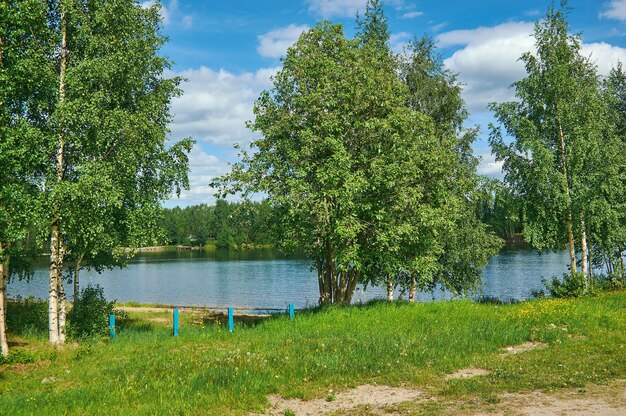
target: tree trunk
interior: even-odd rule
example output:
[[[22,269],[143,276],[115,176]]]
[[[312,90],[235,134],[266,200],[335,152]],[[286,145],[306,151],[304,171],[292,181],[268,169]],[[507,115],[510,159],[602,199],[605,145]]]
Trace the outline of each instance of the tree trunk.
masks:
[[[582,272],[584,276],[585,280],[585,286],[588,287],[588,281],[587,277],[588,273],[588,262],[587,243],[587,239],[585,227],[585,223],[584,218],[582,213],[580,213],[581,240],[581,251],[582,255],[581,260],[582,266]]]
[[[66,335],[65,326],[66,328],[66,293],[63,286],[63,281],[61,277],[57,280],[59,285],[58,290],[58,294],[59,300],[58,304],[59,310],[59,316],[58,320],[59,324],[59,343],[61,344],[65,343]]]
[[[388,273],[386,282],[387,288],[387,299],[388,301],[392,301],[394,300],[393,291],[394,288],[393,281],[390,273],[389,275]]]
[[[589,282],[592,283],[594,275],[593,274],[593,256],[592,243],[589,248]]]
[[[53,206],[54,212],[51,224],[51,243],[50,266],[49,297],[49,342],[54,343],[58,343],[62,342],[61,335],[59,329],[59,286],[62,282],[61,276],[63,265],[60,220],[58,215],[59,207]],[[67,20],[66,11],[63,0],[60,3],[61,11],[60,15],[61,23],[61,36],[62,34],[60,54],[59,89],[59,96],[58,103],[60,107],[63,104],[65,99],[65,79],[68,59],[67,42]],[[61,183],[63,179],[64,157],[65,137],[62,119],[59,125],[59,138],[56,155],[56,180],[57,184]],[[60,303],[64,307],[64,300]]]
[[[6,310],[7,306],[6,299],[6,292],[8,264],[6,262],[0,261],[0,331],[0,352],[5,358],[9,353],[9,349],[7,336],[6,331]],[[0,256],[2,256],[3,248],[0,244]]]
[[[59,258],[59,230],[58,221],[54,221],[51,230],[51,248],[50,261],[49,284],[49,342],[54,344],[59,343],[59,324],[58,301],[59,269],[60,265]]]
[[[410,303],[414,303],[415,301],[416,290],[417,286],[416,277],[415,275],[412,275],[410,288],[409,291],[409,301]]]
[[[626,267],[624,267],[624,254],[622,253],[622,249],[618,247],[617,250],[617,254],[619,258],[619,261],[622,266],[622,267],[621,274],[622,272],[622,277],[626,276]]]
[[[6,323],[7,308],[8,304],[7,293],[7,287],[9,279],[10,265],[10,257],[7,253],[5,260],[5,263],[3,271],[4,286],[3,287],[3,299],[5,307],[3,311],[4,315],[4,319]],[[5,245],[6,248],[9,245]]]
[[[568,181],[569,179],[567,166],[566,151],[565,139],[562,127],[559,121],[560,146],[561,148],[562,168],[564,179],[564,190],[567,196],[567,226],[569,250],[571,265],[570,264],[572,274],[577,273],[576,257],[573,232],[572,227],[572,222],[571,201],[569,185]]]
[[[83,260],[84,255],[82,252],[77,259],[76,262],[74,269],[73,284],[73,301],[76,302],[78,298],[79,292],[79,276],[81,268],[82,258]]]

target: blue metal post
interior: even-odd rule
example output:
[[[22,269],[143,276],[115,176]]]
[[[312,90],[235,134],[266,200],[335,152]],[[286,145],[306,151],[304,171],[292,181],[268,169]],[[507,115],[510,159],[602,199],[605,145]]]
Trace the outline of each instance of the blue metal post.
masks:
[[[110,337],[112,340],[115,336],[115,316],[114,314],[110,314],[109,324],[110,330]]]
[[[234,332],[234,321],[233,312],[233,308],[228,308],[228,324],[229,330],[230,332]]]
[[[289,304],[289,314],[290,320],[294,320],[295,315],[295,311],[294,306],[293,304]]]
[[[179,312],[177,308],[176,307],[173,311],[173,336],[178,336],[179,328],[179,320],[178,318]]]

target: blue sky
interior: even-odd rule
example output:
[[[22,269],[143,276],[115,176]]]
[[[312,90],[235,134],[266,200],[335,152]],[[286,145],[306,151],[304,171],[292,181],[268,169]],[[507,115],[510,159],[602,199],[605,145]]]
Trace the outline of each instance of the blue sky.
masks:
[[[323,19],[343,24],[349,37],[354,33],[356,11],[363,11],[366,0],[234,0],[228,1],[206,0],[162,0],[163,31],[170,39],[161,52],[175,62],[172,72],[188,79],[183,85],[184,95],[172,103],[173,122],[170,126],[174,140],[190,136],[198,141],[191,154],[190,190],[164,204],[170,206],[213,202],[212,190],[207,186],[211,179],[228,171],[228,163],[236,160],[235,143],[248,144],[255,136],[245,128],[245,121],[252,119],[252,104],[262,90],[271,88],[270,78],[281,65],[280,58],[301,33]],[[400,52],[404,43],[414,35],[429,34],[435,38],[446,66],[457,74],[465,86],[463,94],[471,114],[468,125],[480,125],[482,133],[474,148],[482,158],[479,173],[498,177],[500,168],[491,155],[484,139],[491,116],[485,107],[488,102],[512,99],[510,84],[524,76],[523,66],[516,59],[525,51],[533,49],[532,31],[534,22],[543,16],[551,1],[457,0],[386,0],[385,7],[392,35],[392,47]],[[573,32],[583,34],[583,53],[595,61],[601,74],[606,73],[618,60],[626,63],[626,0],[570,0],[571,13],[569,19]]]

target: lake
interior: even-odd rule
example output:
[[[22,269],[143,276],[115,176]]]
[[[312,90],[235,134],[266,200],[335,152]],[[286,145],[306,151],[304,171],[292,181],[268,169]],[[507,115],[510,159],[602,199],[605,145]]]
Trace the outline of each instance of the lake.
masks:
[[[285,256],[270,248],[244,251],[180,251],[160,253],[141,253],[124,269],[107,270],[100,274],[92,270],[82,270],[81,275],[81,287],[98,284],[102,286],[108,299],[123,302],[131,301],[177,305],[227,307],[283,308],[292,303],[299,308],[318,304],[317,278],[308,260],[294,256]],[[529,298],[532,289],[542,289],[542,279],[567,272],[569,257],[567,252],[537,254],[534,250],[502,250],[498,256],[493,257],[483,273],[484,284],[482,290],[484,296],[521,300]],[[48,280],[48,270],[43,266],[36,269],[29,282],[14,280],[8,284],[9,296],[47,298]],[[386,298],[386,291],[380,287],[358,288],[352,302],[363,302],[376,298]],[[425,301],[450,297],[448,293],[418,294],[418,300]],[[67,284],[66,288],[69,298],[72,292],[71,284]]]

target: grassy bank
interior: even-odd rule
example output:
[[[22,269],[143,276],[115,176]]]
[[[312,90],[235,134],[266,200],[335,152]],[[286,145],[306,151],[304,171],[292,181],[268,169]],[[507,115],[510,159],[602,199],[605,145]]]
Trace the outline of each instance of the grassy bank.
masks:
[[[0,414],[91,414],[198,414],[233,415],[265,410],[269,393],[296,398],[325,397],[329,389],[337,391],[367,383],[416,387],[445,400],[473,396],[490,403],[497,394],[535,389],[555,389],[605,383],[626,376],[626,293],[619,292],[575,300],[546,299],[511,305],[478,304],[468,301],[440,302],[424,304],[380,303],[344,308],[333,308],[299,313],[293,322],[283,316],[249,324],[239,324],[234,333],[229,333],[224,326],[198,314],[182,314],[180,337],[172,338],[168,312],[129,312],[129,318],[115,340],[73,344],[57,350],[46,344],[45,334],[33,329],[12,334],[13,347],[33,355],[35,363],[0,366]],[[490,374],[470,379],[446,380],[446,375],[467,367],[486,369]],[[546,343],[542,348],[516,354],[504,354],[503,348],[528,341]],[[408,415],[412,410],[401,406],[394,410]]]

